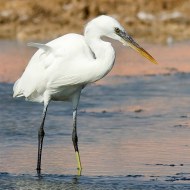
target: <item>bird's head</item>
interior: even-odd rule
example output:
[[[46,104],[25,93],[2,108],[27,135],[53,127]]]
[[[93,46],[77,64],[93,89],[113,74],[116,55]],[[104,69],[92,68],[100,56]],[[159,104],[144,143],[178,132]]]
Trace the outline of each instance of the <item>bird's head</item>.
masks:
[[[128,46],[130,47],[152,62],[157,65],[157,61],[134,40],[126,31],[117,20],[112,17],[104,15],[102,15],[94,19],[88,23],[85,29],[85,35],[88,35],[89,32],[93,38],[95,36],[100,37],[105,36],[121,42],[124,46]]]

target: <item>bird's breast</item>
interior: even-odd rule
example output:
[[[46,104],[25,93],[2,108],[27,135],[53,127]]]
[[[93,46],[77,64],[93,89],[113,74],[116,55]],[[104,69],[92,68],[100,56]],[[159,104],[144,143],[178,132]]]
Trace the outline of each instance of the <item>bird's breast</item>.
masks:
[[[51,100],[58,101],[71,101],[73,96],[74,96],[79,90],[80,92],[83,87],[83,85],[77,85],[75,86],[63,86],[56,89],[50,89],[48,90],[51,97]]]

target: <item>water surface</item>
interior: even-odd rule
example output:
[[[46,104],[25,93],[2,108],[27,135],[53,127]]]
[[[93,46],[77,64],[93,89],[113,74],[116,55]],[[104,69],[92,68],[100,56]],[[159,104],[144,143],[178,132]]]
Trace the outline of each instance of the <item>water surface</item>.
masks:
[[[37,177],[35,170],[36,166],[37,148],[37,133],[40,122],[43,105],[37,103],[27,102],[22,99],[12,99],[12,84],[0,83],[0,152],[0,184],[1,189],[165,189],[190,189],[190,117],[189,113],[190,93],[190,74],[180,73],[175,74],[131,77],[119,76],[111,76],[106,78],[102,84],[91,85],[84,89],[81,98],[79,112],[78,124],[79,146],[83,167],[82,176],[77,176],[75,156],[72,144],[71,136],[72,130],[72,111],[70,103],[58,102],[51,102],[49,108],[45,126],[46,135],[44,140],[44,144],[42,166],[42,174],[41,178]]]

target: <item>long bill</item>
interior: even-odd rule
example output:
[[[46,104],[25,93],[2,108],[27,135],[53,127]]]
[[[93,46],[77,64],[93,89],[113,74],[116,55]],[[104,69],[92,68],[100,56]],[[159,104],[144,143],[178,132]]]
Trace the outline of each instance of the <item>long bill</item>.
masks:
[[[123,44],[128,46],[135,50],[136,51],[149,60],[153,63],[156,64],[158,64],[156,60],[145,50],[137,43],[134,41],[132,37],[131,37],[125,32],[120,31],[120,34],[119,35],[122,39]]]

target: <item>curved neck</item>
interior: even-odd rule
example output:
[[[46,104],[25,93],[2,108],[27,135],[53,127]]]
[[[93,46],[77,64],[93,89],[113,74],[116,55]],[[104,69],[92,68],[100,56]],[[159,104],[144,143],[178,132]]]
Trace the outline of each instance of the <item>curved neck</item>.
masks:
[[[94,78],[96,78],[93,82],[100,79],[106,75],[112,68],[114,64],[115,58],[115,52],[111,44],[111,43],[103,41],[100,37],[96,36],[91,37],[90,35],[85,35],[85,39],[90,48],[94,54],[95,56],[96,68],[98,72],[97,71],[97,76]]]

